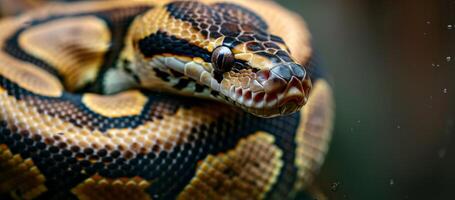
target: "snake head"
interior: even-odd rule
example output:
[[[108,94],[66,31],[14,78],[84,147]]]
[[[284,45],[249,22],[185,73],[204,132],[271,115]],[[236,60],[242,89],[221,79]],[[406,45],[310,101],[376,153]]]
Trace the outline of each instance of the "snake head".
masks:
[[[238,5],[229,3],[223,3],[207,4],[195,1],[181,1],[168,4],[162,8],[157,8],[145,14],[137,23],[136,39],[134,43],[140,54],[144,66],[142,70],[140,79],[150,79],[152,87],[156,87],[156,79],[150,77],[159,77],[162,87],[181,94],[201,96],[221,100],[239,107],[252,114],[263,117],[270,117],[289,114],[297,111],[306,103],[311,86],[311,81],[305,68],[293,58],[284,41],[281,37],[268,33],[268,24],[252,11]],[[152,68],[154,72],[152,75],[147,75],[146,70]]]
[[[240,42],[234,46],[224,45],[215,48],[211,56],[211,62],[214,69],[213,76],[220,84],[219,90],[223,96],[228,98],[228,101],[243,108],[247,111],[256,115],[267,117],[289,114],[299,110],[306,103],[309,91],[311,87],[311,82],[305,68],[293,60],[279,37],[271,35],[264,35],[265,41],[259,41],[253,33],[250,37],[255,39],[247,42]]]

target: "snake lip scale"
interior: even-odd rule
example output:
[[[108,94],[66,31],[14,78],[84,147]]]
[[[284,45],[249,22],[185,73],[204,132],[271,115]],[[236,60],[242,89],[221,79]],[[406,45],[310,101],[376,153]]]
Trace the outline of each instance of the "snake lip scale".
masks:
[[[0,137],[0,199],[231,199],[293,199],[306,192],[323,163],[330,143],[334,114],[334,100],[330,82],[312,54],[310,34],[302,18],[272,1],[214,0],[186,1],[164,0],[145,0],[129,1],[114,0],[50,4],[17,16],[0,19]]]

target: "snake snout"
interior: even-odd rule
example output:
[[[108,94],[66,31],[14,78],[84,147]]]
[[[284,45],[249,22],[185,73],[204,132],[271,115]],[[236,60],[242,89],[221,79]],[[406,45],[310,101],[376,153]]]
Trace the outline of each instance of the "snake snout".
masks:
[[[277,101],[275,106],[280,110],[281,114],[289,114],[294,112],[301,108],[306,102],[309,89],[311,88],[311,84],[306,74],[307,74],[304,68],[300,65],[293,63],[283,63],[285,64],[280,64],[273,67],[269,70],[262,70],[257,73],[257,80],[263,87],[266,94],[265,98],[266,102],[270,102]]]

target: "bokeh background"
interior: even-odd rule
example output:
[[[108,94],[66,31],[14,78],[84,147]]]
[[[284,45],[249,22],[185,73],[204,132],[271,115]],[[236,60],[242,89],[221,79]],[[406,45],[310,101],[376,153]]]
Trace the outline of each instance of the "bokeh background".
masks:
[[[395,199],[455,199],[455,96],[455,0],[276,0],[281,4],[302,15],[305,19],[313,35],[313,44],[323,61],[323,65],[331,75],[331,80],[334,84],[336,101],[336,119],[332,144],[325,163],[315,185],[330,199],[376,200]],[[25,7],[35,7],[40,0],[0,0],[0,5],[9,5],[0,8],[0,13],[9,14],[18,12]],[[17,3],[3,4],[8,1]]]
[[[301,14],[305,19],[313,35],[313,43],[323,60],[324,65],[331,74],[335,89],[336,105],[336,120],[334,134],[330,150],[317,182],[318,187],[331,199],[379,199],[455,199],[455,87],[455,0],[322,0],[318,1],[302,0],[278,0],[281,4]]]

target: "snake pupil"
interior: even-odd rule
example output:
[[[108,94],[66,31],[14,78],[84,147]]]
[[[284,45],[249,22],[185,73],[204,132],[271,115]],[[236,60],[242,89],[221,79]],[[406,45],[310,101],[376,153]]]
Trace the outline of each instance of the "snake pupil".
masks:
[[[224,46],[219,46],[221,47],[218,47],[213,51],[211,59],[212,64],[218,72],[225,72],[230,71],[233,65],[235,60],[232,52],[228,47]]]

